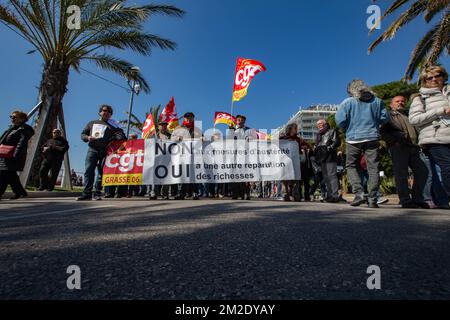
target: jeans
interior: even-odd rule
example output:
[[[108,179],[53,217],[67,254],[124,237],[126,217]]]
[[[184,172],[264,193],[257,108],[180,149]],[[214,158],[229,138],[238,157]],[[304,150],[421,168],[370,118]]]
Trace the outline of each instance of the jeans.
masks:
[[[434,162],[439,166],[441,170],[442,184],[447,195],[450,196],[450,145],[445,144],[439,145],[441,144],[431,144],[433,145],[428,145],[428,149]]]
[[[312,197],[314,197],[314,195],[318,187],[319,188],[320,186],[320,195],[324,200],[326,197],[326,185],[325,180],[323,177],[322,172],[318,172],[314,174],[314,176],[313,185],[311,186],[310,195]]]
[[[422,156],[429,170],[429,173],[426,184],[424,194],[425,201],[433,201],[435,205],[440,206],[448,206],[448,197],[446,192],[442,185],[441,180],[441,171],[427,151],[422,152]]]
[[[95,182],[95,195],[100,197],[102,189],[102,173],[106,154],[104,150],[99,151],[89,147],[86,157],[85,163],[84,188],[83,195],[90,196],[92,195],[93,188]],[[97,169],[97,179],[95,179],[95,172]]]
[[[349,180],[352,187],[353,193],[357,196],[363,198],[364,192],[360,176],[358,170],[361,157],[363,153],[366,159],[367,169],[369,177],[368,182],[368,192],[369,202],[377,203],[377,196],[379,189],[380,180],[379,173],[379,154],[378,150],[379,144],[378,140],[354,144],[346,143],[347,156],[346,167]]]
[[[394,175],[397,193],[401,204],[404,204],[412,202],[417,203],[422,203],[425,201],[424,197],[424,193],[429,171],[419,147],[404,145],[399,145],[397,146],[392,146],[389,151],[392,158]],[[408,184],[408,177],[409,175],[408,168],[411,168],[414,176],[414,181],[411,196]]]

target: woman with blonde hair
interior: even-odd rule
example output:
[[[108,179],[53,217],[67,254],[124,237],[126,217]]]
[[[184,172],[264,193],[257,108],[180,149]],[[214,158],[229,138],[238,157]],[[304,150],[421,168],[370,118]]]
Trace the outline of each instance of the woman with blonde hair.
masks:
[[[28,142],[34,134],[34,131],[32,127],[26,124],[28,117],[26,113],[18,110],[12,112],[10,116],[11,122],[10,127],[0,136],[0,200],[9,184],[10,185],[15,195],[10,199],[16,199],[27,196],[27,194],[20,181],[17,171],[22,171],[25,165],[26,158],[27,154]]]
[[[444,67],[438,66],[431,66],[424,69],[420,75],[420,83],[421,87],[418,95],[414,98],[410,108],[409,117],[410,123],[416,127],[419,133],[419,145],[429,153],[436,164],[440,167],[442,174],[443,186],[448,196],[450,196],[450,86],[447,84],[448,80],[448,74]]]

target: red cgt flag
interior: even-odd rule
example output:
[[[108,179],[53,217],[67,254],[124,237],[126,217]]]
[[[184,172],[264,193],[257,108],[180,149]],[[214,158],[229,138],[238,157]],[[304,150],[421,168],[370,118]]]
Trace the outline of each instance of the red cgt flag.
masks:
[[[153,136],[156,132],[155,123],[153,117],[154,116],[150,113],[145,122],[143,127],[142,134],[142,139],[147,139]]]
[[[267,70],[264,65],[260,62],[256,60],[239,58],[238,57],[237,61],[235,77],[234,82],[233,96],[232,101],[238,101],[245,97],[249,86],[251,81],[255,75],[261,71],[263,72]]]
[[[167,105],[161,113],[159,119],[160,122],[167,122],[169,131],[173,131],[178,125],[179,124],[179,120],[177,115],[176,108],[174,100],[173,96]]]
[[[225,124],[229,126],[235,126],[236,124],[236,118],[230,114],[226,112],[215,112],[214,124],[214,128],[217,124]]]

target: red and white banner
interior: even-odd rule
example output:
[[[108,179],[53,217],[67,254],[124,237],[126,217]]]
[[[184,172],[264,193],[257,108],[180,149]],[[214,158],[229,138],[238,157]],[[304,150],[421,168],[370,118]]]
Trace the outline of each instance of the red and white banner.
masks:
[[[267,71],[265,67],[261,62],[252,59],[248,59],[238,58],[237,62],[234,82],[233,95],[232,101],[238,101],[242,99],[242,98],[246,96],[249,85],[255,75],[262,71],[262,72]]]
[[[295,141],[279,140],[272,142],[268,141],[239,139],[221,140],[205,142],[199,139],[185,140],[181,142],[165,141],[152,139],[132,140],[124,142],[115,142],[108,150],[103,172],[103,185],[107,186],[120,185],[156,185],[190,183],[221,183],[271,181],[300,180],[300,165],[298,145]]]
[[[144,166],[145,140],[129,140],[127,141],[115,141],[110,144],[108,148],[105,163],[103,170],[102,182],[104,186],[111,185],[109,186],[120,185],[142,185],[142,181]]]

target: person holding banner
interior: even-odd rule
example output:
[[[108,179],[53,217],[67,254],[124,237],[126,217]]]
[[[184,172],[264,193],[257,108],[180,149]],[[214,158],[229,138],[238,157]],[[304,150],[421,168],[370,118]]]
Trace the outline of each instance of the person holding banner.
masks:
[[[92,200],[94,181],[95,183],[95,187],[94,200],[101,200],[102,182],[102,172],[108,144],[115,140],[126,140],[126,136],[121,128],[115,126],[111,118],[113,111],[112,107],[108,105],[102,105],[99,109],[99,113],[100,119],[91,121],[86,125],[81,134],[81,139],[88,144],[88,150],[85,162],[84,189],[82,195],[75,200],[79,201]],[[95,182],[95,171],[97,168],[97,179]]]
[[[246,141],[250,140],[257,139],[256,130],[246,126],[246,117],[243,115],[236,115],[236,126],[230,126],[227,132],[227,139],[238,140],[246,140]],[[250,200],[250,189],[248,183],[243,182],[241,183],[231,183],[230,186],[232,194],[232,199],[235,200],[239,198],[239,196],[243,200]]]
[[[155,185],[151,192],[150,191],[149,198],[151,200],[157,200],[158,196],[162,196],[164,200],[170,200],[169,196],[170,188],[174,188],[178,185]],[[167,141],[171,140],[171,134],[168,130],[168,122],[161,120],[160,120],[158,125],[158,129],[157,138],[162,141]]]
[[[188,112],[183,115],[184,120],[182,125],[177,127],[172,133],[171,140],[179,142],[188,140],[193,139],[201,139],[203,135],[201,130],[195,126],[195,116],[193,112]],[[178,193],[175,197],[175,200],[184,200],[187,195],[192,195],[192,200],[199,200],[198,189],[198,184],[180,184],[179,187]]]

